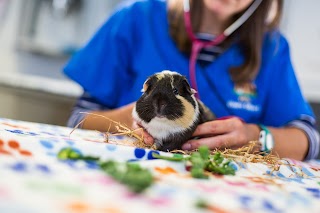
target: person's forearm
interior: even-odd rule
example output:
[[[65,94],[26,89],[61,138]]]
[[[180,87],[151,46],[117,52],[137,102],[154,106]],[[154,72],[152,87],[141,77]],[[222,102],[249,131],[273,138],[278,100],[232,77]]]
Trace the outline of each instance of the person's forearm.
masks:
[[[275,141],[275,145],[273,150],[273,154],[279,155],[282,158],[290,158],[298,160],[304,160],[305,157],[308,151],[309,143],[308,144],[308,139],[305,133],[301,130],[297,128],[290,127],[286,128],[274,128],[268,127],[271,132],[273,136]]]
[[[275,142],[274,147],[272,153],[282,158],[290,158],[299,160],[303,160],[307,154],[308,148],[308,139],[305,133],[300,129],[291,127],[281,128],[276,128],[268,127],[272,134]],[[247,132],[249,140],[255,141],[259,139],[259,131],[260,131],[258,126],[254,124],[247,124]]]
[[[119,122],[119,124],[126,126],[130,128],[132,124],[132,117],[131,115],[134,104],[130,104],[120,108],[104,111],[93,111],[86,115],[85,119],[81,127],[84,129],[88,129],[100,131],[104,132],[108,131],[109,132],[116,132],[117,129],[115,128],[116,124],[114,122],[110,122],[110,120],[114,121]]]

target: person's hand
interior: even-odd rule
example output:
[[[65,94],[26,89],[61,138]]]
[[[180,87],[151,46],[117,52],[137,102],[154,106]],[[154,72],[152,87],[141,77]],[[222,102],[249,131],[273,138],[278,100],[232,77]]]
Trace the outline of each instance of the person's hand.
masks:
[[[143,137],[143,141],[146,145],[151,146],[154,144],[154,139],[141,125],[134,120],[133,123],[132,127],[136,134],[137,134]]]
[[[192,150],[197,149],[200,145],[205,145],[209,147],[209,149],[220,149],[229,148],[234,149],[239,148],[247,144],[251,140],[257,140],[259,136],[259,130],[257,126],[252,124],[247,124],[239,118],[235,117],[231,117],[226,119],[210,121],[199,125],[196,129],[193,135],[195,137],[200,137],[200,139],[192,139],[186,142],[182,147],[182,149],[187,150]]]

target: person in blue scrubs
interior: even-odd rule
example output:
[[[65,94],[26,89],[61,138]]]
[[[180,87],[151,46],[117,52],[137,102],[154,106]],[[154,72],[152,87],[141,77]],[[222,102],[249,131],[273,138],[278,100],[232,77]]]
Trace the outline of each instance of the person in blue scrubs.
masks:
[[[78,99],[67,125],[73,127],[85,119],[82,128],[103,131],[115,131],[113,126],[109,126],[104,119],[98,119],[95,115],[85,114],[78,112],[90,112],[104,116],[129,126],[133,124],[132,114],[133,104],[141,95],[141,87],[148,76],[163,70],[177,71],[188,78],[192,87],[196,89],[200,99],[212,110],[218,119],[199,125],[193,136],[201,136],[198,140],[190,139],[182,148],[186,150],[192,150],[206,144],[210,149],[221,148],[238,148],[252,141],[260,140],[261,132],[266,132],[263,145],[272,144],[261,151],[272,151],[280,156],[303,160],[316,158],[319,152],[319,134],[315,127],[316,120],[311,108],[302,95],[291,61],[288,42],[278,29],[283,4],[282,0],[272,0],[268,1],[248,0],[237,1],[233,0],[216,1],[206,0],[134,0],[122,2],[86,45],[74,55],[64,68],[65,74],[82,86],[85,93]],[[222,39],[214,45],[207,45],[197,50],[193,48],[196,42],[209,42],[221,37]],[[153,143],[153,138],[145,132],[145,143]],[[241,16],[243,23],[230,30]]]

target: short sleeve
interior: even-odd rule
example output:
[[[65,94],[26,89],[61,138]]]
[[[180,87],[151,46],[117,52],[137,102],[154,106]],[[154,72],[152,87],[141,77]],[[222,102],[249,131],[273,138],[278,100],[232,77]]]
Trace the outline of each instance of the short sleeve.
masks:
[[[269,55],[270,61],[268,67],[269,72],[261,76],[269,80],[264,82],[268,84],[267,96],[264,108],[263,119],[263,124],[277,127],[282,126],[294,120],[298,120],[308,118],[307,120],[315,121],[312,109],[303,96],[298,82],[290,58],[290,51],[288,43],[284,37],[281,35],[278,41]]]
[[[113,108],[117,106],[120,96],[126,88],[130,79],[129,68],[131,56],[132,45],[132,24],[130,16],[132,12],[127,8],[123,8],[114,12],[88,43],[71,58],[64,68],[64,73],[73,80],[80,84],[86,92],[87,92],[93,97],[97,99],[108,107]]]

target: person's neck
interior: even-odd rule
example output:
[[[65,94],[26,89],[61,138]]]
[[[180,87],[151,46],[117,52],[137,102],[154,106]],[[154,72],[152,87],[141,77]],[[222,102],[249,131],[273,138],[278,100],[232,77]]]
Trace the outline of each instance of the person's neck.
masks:
[[[202,19],[202,21],[199,29],[199,33],[206,33],[210,34],[215,35],[221,34],[229,25],[230,23],[229,19],[219,17],[206,9],[205,7],[204,9]]]

